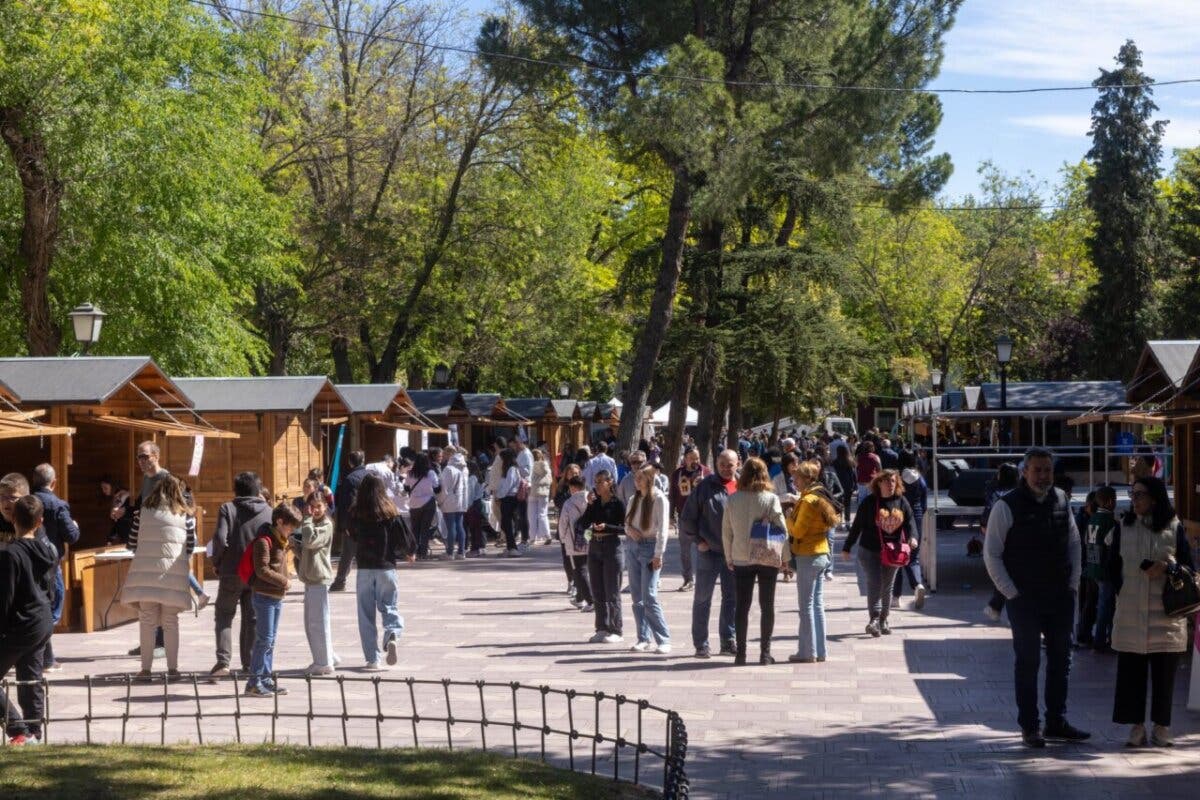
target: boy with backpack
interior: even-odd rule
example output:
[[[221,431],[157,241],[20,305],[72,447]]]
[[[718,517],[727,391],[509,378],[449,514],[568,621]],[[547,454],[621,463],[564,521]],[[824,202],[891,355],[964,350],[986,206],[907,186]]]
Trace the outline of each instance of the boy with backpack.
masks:
[[[16,496],[11,486],[0,484],[0,509],[16,533],[0,535],[5,544],[0,550],[0,677],[16,667],[18,709],[10,704],[7,691],[0,692],[0,717],[8,721],[9,744],[18,746],[40,742],[42,735],[41,719],[44,707],[44,690],[41,684],[44,649],[53,629],[51,606],[51,571],[58,566],[57,552],[47,539],[37,536],[43,518],[43,505],[35,495]]]
[[[273,508],[270,526],[264,526],[244,554],[237,573],[253,589],[252,604],[255,614],[255,638],[251,656],[250,673],[245,691],[248,696],[267,697],[286,694],[287,690],[277,685],[272,677],[274,647],[284,598],[289,585],[287,559],[288,539],[303,521],[293,505],[285,502]]]

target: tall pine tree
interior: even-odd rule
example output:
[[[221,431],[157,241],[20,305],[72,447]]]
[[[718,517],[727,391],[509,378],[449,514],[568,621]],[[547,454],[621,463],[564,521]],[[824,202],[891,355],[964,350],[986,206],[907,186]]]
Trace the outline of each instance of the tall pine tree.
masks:
[[[1144,341],[1158,331],[1155,319],[1154,274],[1163,252],[1163,215],[1155,184],[1160,174],[1161,140],[1167,121],[1150,122],[1157,107],[1153,100],[1152,79],[1142,72],[1141,53],[1131,39],[1118,51],[1115,71],[1103,70],[1094,84],[1100,92],[1092,111],[1092,146],[1086,157],[1096,168],[1087,181],[1087,202],[1095,214],[1096,226],[1087,243],[1099,277],[1084,307],[1092,332],[1088,358],[1089,371],[1094,378],[1120,378],[1132,372]]]

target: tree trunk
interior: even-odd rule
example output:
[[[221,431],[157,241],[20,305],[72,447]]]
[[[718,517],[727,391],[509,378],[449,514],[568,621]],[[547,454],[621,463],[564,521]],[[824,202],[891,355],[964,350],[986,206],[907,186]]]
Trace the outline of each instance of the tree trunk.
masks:
[[[726,423],[726,417],[729,405],[729,386],[722,386],[716,394],[713,406],[712,429],[711,435],[712,449],[712,463],[715,469],[716,460],[720,453],[725,447],[721,435]]]
[[[686,423],[686,417],[697,360],[694,354],[688,353],[682,357],[676,375],[671,401],[671,409],[668,423],[664,437],[662,460],[664,470],[668,475],[675,470],[679,463],[684,430]]]
[[[289,289],[278,290],[267,284],[261,283],[255,287],[255,312],[258,324],[264,332],[270,353],[267,374],[273,376],[286,376],[287,359],[292,345],[292,321],[294,317],[294,305],[297,299],[295,292]]]
[[[59,233],[59,221],[64,185],[52,172],[45,143],[40,134],[31,129],[25,109],[18,107],[0,107],[0,134],[9,150],[21,181],[23,201],[23,216],[21,237],[12,272],[19,279],[27,350],[31,357],[58,355],[62,332],[52,319],[49,298],[49,278]]]
[[[723,352],[720,344],[710,341],[703,345],[694,380],[699,393],[697,399],[698,420],[695,439],[697,448],[704,463],[709,464],[709,456],[713,452],[712,441],[712,421],[715,415],[716,392],[720,377],[723,358]]]
[[[331,339],[331,353],[335,367],[336,382],[340,384],[354,383],[353,371],[349,356],[349,341],[346,336],[336,335]]]
[[[726,439],[727,445],[730,449],[738,450],[739,435],[743,425],[742,403],[743,381],[742,376],[739,374],[734,376],[733,380],[729,387],[728,416],[728,431]]]
[[[636,348],[622,396],[623,404],[618,439],[618,450],[632,450],[639,438],[655,366],[672,319],[674,301],[681,271],[685,240],[691,216],[692,187],[690,174],[685,166],[674,166],[674,184],[670,204],[667,228],[662,241],[662,259],[648,317],[637,338]]]

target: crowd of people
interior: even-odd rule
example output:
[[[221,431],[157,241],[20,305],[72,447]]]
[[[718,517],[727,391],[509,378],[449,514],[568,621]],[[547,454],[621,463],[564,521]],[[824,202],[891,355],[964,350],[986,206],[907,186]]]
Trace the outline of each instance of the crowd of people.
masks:
[[[865,579],[865,635],[887,637],[907,578],[917,610],[927,601],[919,557],[929,468],[920,447],[896,447],[888,437],[871,431],[860,439],[838,435],[783,437],[774,448],[752,435],[716,455],[712,471],[689,440],[670,474],[663,469],[661,442],[643,441],[631,452],[614,453],[607,441],[554,454],[519,437],[473,455],[453,445],[388,454],[370,463],[362,451],[351,451],[334,490],[315,469],[298,497],[276,503],[253,471],[235,475],[232,497],[219,508],[207,553],[216,574],[214,681],[231,676],[234,623],[240,612],[238,652],[246,696],[269,697],[287,692],[275,680],[274,648],[293,575],[304,585],[303,623],[312,658],[307,674],[328,676],[343,664],[331,637],[330,593],[344,591],[353,565],[363,667],[372,672],[396,664],[405,621],[399,610],[399,564],[433,559],[438,541],[448,562],[485,556],[492,538],[501,558],[519,557],[534,545],[558,545],[570,605],[591,617],[590,643],[624,644],[624,594],[629,593],[633,652],[671,654],[674,642],[659,598],[668,539],[678,535],[679,592],[691,592],[691,643],[695,659],[731,656],[735,665],[748,664],[749,616],[757,597],[759,664],[771,665],[777,585],[794,581],[799,620],[797,649],[786,660],[802,665],[828,658],[823,585],[834,578],[835,536],[844,530],[841,555]],[[1052,454],[1034,449],[1021,462],[1001,466],[984,514],[985,562],[997,590],[987,610],[994,620],[1006,611],[1012,628],[1018,720],[1026,745],[1042,748],[1047,738],[1079,740],[1088,736],[1065,719],[1071,646],[1086,645],[1119,652],[1113,719],[1132,726],[1129,744],[1169,746],[1173,680],[1187,638],[1186,621],[1166,616],[1156,599],[1168,574],[1192,558],[1162,481],[1148,474],[1132,484],[1130,512],[1118,516],[1114,489],[1100,486],[1074,515],[1069,493],[1053,487]],[[13,744],[37,742],[43,706],[39,678],[55,668],[50,635],[62,609],[62,554],[80,536],[67,505],[54,494],[54,470],[41,464],[30,480],[13,472],[0,480],[0,675],[16,667],[17,708],[0,695]],[[179,613],[209,601],[189,568],[197,545],[195,505],[186,481],[162,468],[155,443],[142,442],[135,457],[144,477],[137,493],[108,484],[115,538],[125,542],[133,557],[119,600],[137,609],[141,679],[152,678],[154,657],[165,657],[167,680],[179,677]],[[1036,683],[1044,642],[1047,665],[1043,728]],[[1145,692],[1150,682],[1152,731],[1145,729]],[[718,604],[715,646],[711,636],[714,600]]]

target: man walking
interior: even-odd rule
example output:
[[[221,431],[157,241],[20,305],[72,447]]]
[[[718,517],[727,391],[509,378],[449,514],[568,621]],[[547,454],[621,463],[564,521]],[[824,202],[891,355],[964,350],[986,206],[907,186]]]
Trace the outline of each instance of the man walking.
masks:
[[[330,588],[330,592],[340,592],[345,590],[346,579],[354,559],[355,541],[349,530],[353,524],[352,509],[357,496],[358,488],[367,474],[364,451],[354,450],[347,455],[348,472],[337,487],[335,497],[336,515],[336,531],[341,533],[341,547],[337,572]]]
[[[724,450],[717,458],[717,474],[706,476],[692,491],[685,504],[679,520],[680,538],[695,541],[697,546],[693,556],[695,568],[695,585],[692,618],[692,635],[696,658],[711,658],[709,642],[709,625],[713,594],[719,579],[721,596],[718,626],[721,654],[735,655],[735,574],[726,564],[722,542],[722,520],[728,496],[735,491],[739,459],[736,451]]]
[[[54,572],[54,585],[51,600],[51,622],[56,626],[62,617],[65,594],[65,586],[61,564],[66,555],[66,546],[75,544],[80,536],[80,529],[74,520],[68,503],[56,495],[56,471],[52,465],[43,462],[33,470],[32,493],[41,501],[43,508],[43,526],[46,536],[55,549],[59,563]],[[53,653],[52,640],[47,639],[43,660],[43,672],[53,672],[62,670]]]
[[[228,676],[232,657],[232,622],[240,606],[242,616],[239,635],[239,654],[243,672],[249,673],[256,629],[256,619],[251,588],[241,580],[237,571],[244,552],[263,526],[271,523],[272,510],[261,495],[261,481],[257,473],[246,471],[235,475],[233,489],[235,497],[218,509],[216,528],[212,544],[212,562],[219,581],[215,609],[216,663],[210,671],[210,678],[215,679]]]
[[[1023,742],[1030,748],[1045,748],[1046,738],[1081,742],[1091,735],[1069,724],[1066,713],[1076,590],[1081,574],[1081,541],[1066,494],[1053,487],[1053,457],[1049,451],[1034,447],[1025,453],[1020,484],[994,504],[988,519],[984,558],[991,580],[1007,600],[1015,657],[1015,695]],[[1043,636],[1046,645],[1045,728],[1040,727],[1037,684]]]

